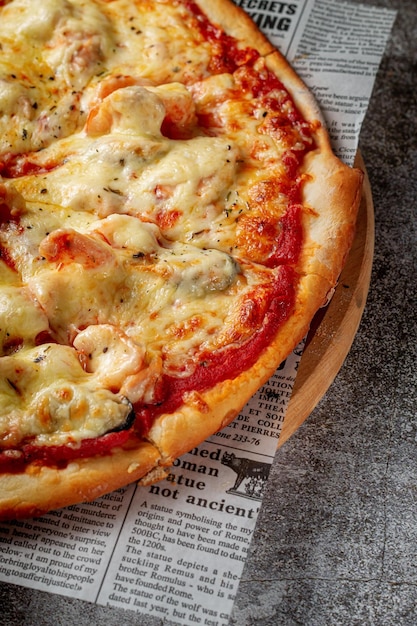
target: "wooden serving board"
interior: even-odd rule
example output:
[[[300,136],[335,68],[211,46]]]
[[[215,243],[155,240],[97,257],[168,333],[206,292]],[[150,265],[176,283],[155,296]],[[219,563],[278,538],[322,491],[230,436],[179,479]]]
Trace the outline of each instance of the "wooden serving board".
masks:
[[[365,173],[361,204],[359,211],[355,238],[346,263],[331,301],[326,307],[320,310],[313,320],[300,363],[292,395],[287,410],[278,444],[278,448],[294,433],[310,414],[335,378],[349,351],[358,328],[365,305],[370,283],[374,246],[374,215],[371,189],[362,157],[359,153],[354,164]]]

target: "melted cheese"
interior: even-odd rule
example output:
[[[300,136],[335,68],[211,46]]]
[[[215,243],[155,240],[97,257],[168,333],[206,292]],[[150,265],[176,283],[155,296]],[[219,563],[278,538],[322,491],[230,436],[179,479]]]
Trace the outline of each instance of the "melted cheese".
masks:
[[[23,345],[34,345],[37,339],[41,334],[49,332],[49,321],[47,316],[36,301],[34,300],[30,291],[27,287],[23,287],[8,285],[2,285],[0,291],[0,355],[12,353],[19,349]]]
[[[211,46],[188,24],[193,23],[182,3],[86,0],[47,0],[34,10],[31,0],[12,0],[0,9],[0,161],[6,163],[0,203],[0,245],[4,252],[0,267],[0,448],[18,446],[26,440],[40,445],[73,444],[123,426],[132,402],[155,403],[161,375],[188,376],[194,371],[201,354],[239,344],[238,326],[243,338],[252,328],[244,325],[246,303],[255,292],[266,294],[276,272],[263,266],[273,242],[263,236],[261,249],[254,234],[265,232],[271,219],[276,225],[289,203],[284,191],[266,194],[264,189],[283,172],[282,157],[302,136],[265,131],[265,118],[272,113],[264,101],[244,92],[231,74],[210,75]]]
[[[51,38],[55,27],[62,16],[63,19],[67,18],[71,4],[66,0],[46,0],[39,5],[36,11],[33,10],[33,5],[30,0],[15,0],[6,4],[2,11],[2,37],[12,40],[16,38],[22,38],[29,42],[31,46],[35,46],[38,42],[44,42]]]
[[[23,349],[15,357],[7,356],[0,358],[0,441],[2,445],[11,446],[18,444],[25,437],[35,438],[39,444],[57,445],[69,442],[74,443],[83,439],[95,437],[119,426],[125,421],[130,411],[130,406],[121,395],[115,394],[108,389],[98,387],[82,368],[74,350],[68,347],[54,344],[47,344],[39,348]]]

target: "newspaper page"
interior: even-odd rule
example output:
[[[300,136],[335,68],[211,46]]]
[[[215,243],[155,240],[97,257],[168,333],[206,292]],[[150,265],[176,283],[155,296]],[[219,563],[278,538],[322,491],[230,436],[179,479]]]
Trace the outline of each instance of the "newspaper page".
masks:
[[[162,624],[201,624],[219,626],[228,624],[234,600],[265,489],[303,348],[302,343],[278,369],[230,425],[175,462],[165,481],[146,487],[133,484],[88,503],[73,505],[38,518],[0,524],[0,581],[133,611],[143,615],[160,617]],[[315,93],[324,113],[335,148],[346,162],[351,162],[357,146],[360,127],[372,88],[375,74],[395,16],[395,12],[332,0],[294,0],[288,3],[271,0],[235,0],[246,10],[265,33],[290,59]]]

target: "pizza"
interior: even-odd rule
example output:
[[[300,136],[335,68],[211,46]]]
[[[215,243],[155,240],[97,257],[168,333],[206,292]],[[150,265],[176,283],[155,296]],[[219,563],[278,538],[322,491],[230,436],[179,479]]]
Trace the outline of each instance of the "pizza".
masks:
[[[31,0],[2,0],[0,10],[0,519],[36,516],[52,509],[92,499],[137,480],[146,485],[163,478],[174,460],[228,424],[306,334],[314,314],[331,296],[352,241],[363,176],[334,157],[322,118],[311,93],[245,13],[228,0],[45,0],[34,9]]]

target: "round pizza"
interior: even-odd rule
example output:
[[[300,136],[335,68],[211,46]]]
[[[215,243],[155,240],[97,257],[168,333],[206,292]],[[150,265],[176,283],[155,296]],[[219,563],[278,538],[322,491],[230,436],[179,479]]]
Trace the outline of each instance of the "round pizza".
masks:
[[[146,485],[163,477],[173,460],[228,424],[306,334],[313,316],[332,294],[351,243],[361,191],[362,173],[341,163],[332,153],[325,127],[311,93],[245,13],[227,0],[44,0],[34,8],[31,0],[2,0],[0,12],[0,519],[34,516],[58,507],[88,500],[137,480]]]

